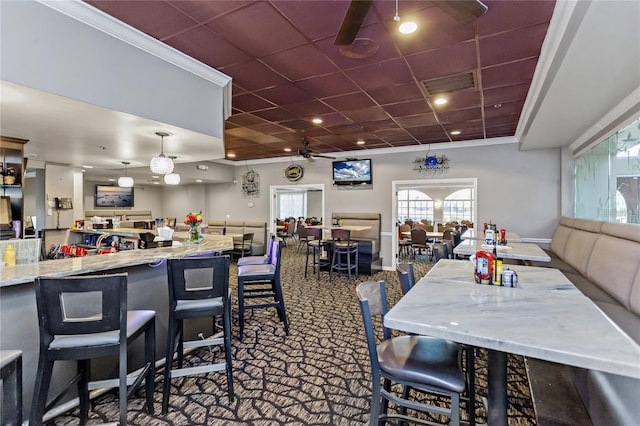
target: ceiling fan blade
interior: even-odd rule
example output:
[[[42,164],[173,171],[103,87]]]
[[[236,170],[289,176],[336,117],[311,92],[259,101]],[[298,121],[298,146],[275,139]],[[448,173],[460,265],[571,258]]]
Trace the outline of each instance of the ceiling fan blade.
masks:
[[[358,32],[360,29],[369,10],[373,0],[352,0],[350,4],[334,42],[335,45],[348,45],[352,44],[356,37]]]
[[[433,0],[432,3],[437,6],[443,11],[462,24],[467,24],[475,20],[484,14],[489,8],[479,0]]]
[[[336,159],[336,157],[326,155],[318,154],[311,154],[311,157],[320,158],[332,159]]]

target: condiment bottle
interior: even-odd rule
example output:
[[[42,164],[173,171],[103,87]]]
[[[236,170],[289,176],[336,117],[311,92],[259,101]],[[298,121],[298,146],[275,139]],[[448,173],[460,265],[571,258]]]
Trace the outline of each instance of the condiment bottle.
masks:
[[[14,248],[12,245],[8,245],[5,250],[4,255],[5,266],[9,266],[16,265],[16,253]]]

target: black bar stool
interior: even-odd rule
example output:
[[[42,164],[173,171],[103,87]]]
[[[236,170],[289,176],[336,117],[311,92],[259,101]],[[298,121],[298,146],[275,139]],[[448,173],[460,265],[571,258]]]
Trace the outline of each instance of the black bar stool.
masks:
[[[234,401],[231,344],[231,305],[229,285],[229,270],[230,260],[229,256],[212,256],[208,257],[193,257],[177,259],[169,259],[167,265],[169,289],[169,316],[165,363],[162,406],[162,413],[167,414],[171,379],[188,375],[208,373],[214,371],[226,371],[228,385],[228,395],[230,402]],[[222,336],[216,335],[209,338],[187,342],[184,341],[183,324],[184,319],[204,318],[222,316]],[[184,348],[193,348],[224,344],[226,361],[213,364],[183,368]],[[177,351],[177,369],[172,369],[174,355]]]
[[[331,243],[327,240],[322,241],[323,231],[321,228],[306,228],[308,240],[306,244],[305,278],[307,278],[309,265],[313,267],[313,273],[317,273],[318,280],[320,277],[321,268],[325,266],[330,266],[330,260],[328,257],[329,250]],[[311,263],[309,263],[309,257],[311,254]],[[324,252],[325,257],[322,256]]]
[[[333,252],[330,271],[329,280],[331,281],[333,272],[339,273],[347,273],[349,282],[351,282],[351,275],[353,270],[356,280],[358,277],[358,242],[352,242],[350,238],[350,230],[344,229],[332,229],[331,233],[333,241]]]
[[[246,309],[258,309],[262,308],[275,307],[278,313],[279,319],[283,322],[285,333],[289,335],[289,329],[281,283],[280,270],[281,260],[282,242],[278,240],[274,242],[272,250],[272,258],[271,263],[258,265],[247,265],[239,266],[237,274],[238,280],[238,312],[240,332],[240,339],[243,339],[244,325],[244,314]],[[272,299],[272,302],[263,302],[251,304],[245,303],[245,299]]]
[[[20,426],[22,423],[23,412],[22,399],[22,351],[18,350],[0,350],[0,378],[2,382],[2,397],[1,424],[9,426]]]
[[[40,333],[40,352],[29,425],[41,425],[45,411],[57,403],[73,384],[77,383],[80,405],[80,423],[85,424],[88,420],[90,377],[90,359],[114,355],[119,356],[119,379],[100,381],[100,385],[119,387],[119,421],[122,426],[126,425],[128,398],[145,379],[147,412],[153,415],[153,400],[155,356],[155,310],[141,310],[127,311],[127,273],[109,275],[54,278],[38,277],[35,281],[36,299]],[[59,360],[77,360],[78,373],[63,391],[50,402],[46,404],[54,363]],[[145,337],[145,365],[127,391],[127,345],[144,333]]]

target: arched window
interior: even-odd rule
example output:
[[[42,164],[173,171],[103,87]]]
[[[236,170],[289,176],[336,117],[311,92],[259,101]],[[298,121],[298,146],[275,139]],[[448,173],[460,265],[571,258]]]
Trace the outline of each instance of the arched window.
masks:
[[[446,197],[443,203],[443,221],[446,222],[467,220],[474,223],[473,211],[474,195],[472,188],[465,188],[467,189],[462,189],[455,192]]]
[[[398,203],[398,210],[397,214],[398,220],[403,221],[409,219],[415,221],[419,221],[423,219],[429,220],[433,222],[434,214],[434,209],[433,200],[427,195],[422,192],[415,190],[400,190],[397,195]]]

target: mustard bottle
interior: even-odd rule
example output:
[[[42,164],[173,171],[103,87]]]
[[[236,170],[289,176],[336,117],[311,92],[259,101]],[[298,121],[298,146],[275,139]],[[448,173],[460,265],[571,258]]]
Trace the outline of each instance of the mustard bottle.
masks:
[[[5,266],[9,266],[16,265],[16,253],[14,248],[12,245],[8,245],[5,250],[4,255]]]

